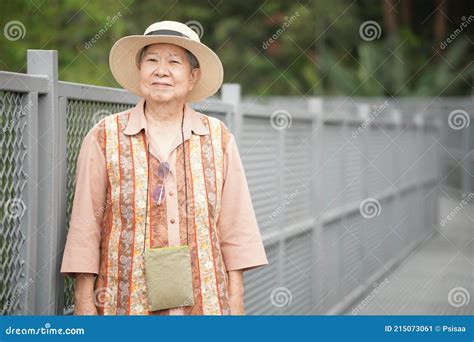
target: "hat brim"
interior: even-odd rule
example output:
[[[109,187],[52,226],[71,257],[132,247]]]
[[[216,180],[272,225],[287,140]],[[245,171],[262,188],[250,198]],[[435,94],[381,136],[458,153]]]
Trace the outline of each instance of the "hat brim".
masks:
[[[112,48],[109,55],[109,63],[112,74],[121,86],[138,96],[143,97],[139,84],[140,83],[139,70],[136,64],[136,59],[137,55],[142,48],[150,44],[165,43],[173,44],[184,48],[190,51],[198,60],[201,71],[201,76],[192,89],[187,95],[186,102],[191,102],[198,101],[213,95],[218,91],[223,81],[223,67],[219,58],[212,50],[202,43],[183,37],[167,35],[151,36],[132,35],[119,39]]]

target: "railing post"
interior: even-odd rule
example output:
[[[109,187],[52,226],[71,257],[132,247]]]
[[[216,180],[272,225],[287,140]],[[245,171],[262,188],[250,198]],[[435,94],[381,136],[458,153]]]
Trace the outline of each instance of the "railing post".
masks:
[[[361,170],[363,170],[361,175],[362,201],[374,195],[369,193],[368,175],[369,165],[368,159],[371,157],[369,153],[369,141],[368,137],[371,133],[372,128],[370,119],[371,111],[370,105],[367,103],[358,103],[357,108],[357,115],[361,123],[358,124],[362,127],[362,123],[366,123],[365,128],[357,138],[362,140],[361,147],[362,145],[362,152],[366,158],[361,158],[362,160]],[[363,246],[362,251],[361,260],[367,260],[367,244],[369,243],[366,225],[362,225],[361,232],[361,237]],[[369,273],[368,262],[363,262],[361,266],[361,277],[364,281],[363,286],[365,287],[370,286],[369,281],[370,274]]]
[[[472,173],[473,175],[472,165],[474,162],[473,157],[470,153],[471,148],[470,145],[470,139],[471,141],[470,135],[473,129],[468,125],[461,130],[462,138],[462,148],[461,159],[466,160],[465,165],[463,168],[463,173],[461,183],[462,188],[462,192],[467,196],[472,192],[473,192],[473,188],[471,182]],[[471,125],[474,125],[472,122]]]
[[[27,64],[28,74],[39,74],[48,76],[48,92],[44,95],[39,97],[38,108],[38,181],[38,205],[37,250],[36,261],[37,269],[35,286],[36,286],[36,315],[52,315],[60,313],[58,306],[58,298],[62,295],[61,278],[59,274],[61,258],[63,246],[60,246],[60,230],[64,229],[65,219],[65,179],[66,155],[64,123],[65,118],[60,117],[58,107],[58,62],[57,51],[28,50],[27,57]]]
[[[402,177],[400,178],[403,168],[401,155],[398,149],[394,148],[392,158],[393,162],[392,166],[394,170],[395,175],[394,180],[395,193],[393,199],[394,200],[396,217],[397,217],[401,220],[405,219],[404,214],[403,208],[402,201],[403,200],[401,190],[402,192],[403,186]],[[394,128],[395,136],[397,137],[402,134],[403,126],[403,121],[401,113],[398,108],[393,108],[389,113],[390,118],[394,124]],[[398,244],[400,252],[403,251],[408,242],[405,233],[406,229],[402,226],[397,230],[399,233],[400,243]],[[395,103],[392,104],[395,106]]]
[[[422,205],[423,209],[418,215],[422,215],[421,220],[421,228],[415,223],[416,235],[416,239],[420,241],[424,240],[426,238],[424,235],[426,230],[428,229],[427,226],[429,219],[426,215],[427,210],[426,209],[428,205],[423,196],[424,190],[426,186],[424,171],[424,163],[422,163],[423,158],[421,156],[427,151],[423,150],[428,146],[425,143],[425,119],[422,113],[416,113],[413,119],[416,128],[415,139],[417,146],[413,147],[418,149],[417,159],[420,158],[422,159],[415,161],[419,165],[415,165],[416,175],[416,186],[416,202]],[[431,224],[429,226],[431,229]]]
[[[323,309],[318,307],[319,302],[323,297],[324,291],[324,281],[323,276],[325,273],[323,268],[325,264],[323,261],[324,255],[322,247],[325,242],[323,241],[322,212],[324,194],[321,192],[323,181],[321,173],[323,165],[322,160],[323,142],[322,135],[324,126],[323,117],[323,99],[320,97],[313,97],[308,99],[308,109],[312,116],[312,151],[313,155],[309,158],[312,160],[312,194],[311,194],[314,219],[314,225],[312,235],[312,278],[314,282],[312,285],[312,310],[309,314],[320,314],[325,313]]]
[[[434,194],[433,197],[435,198],[434,211],[432,214],[432,231],[434,228],[434,234],[438,233],[439,215],[440,203],[440,187],[442,186],[441,182],[442,176],[441,176],[445,169],[445,159],[441,157],[441,153],[440,148],[437,143],[435,154],[435,163],[434,161],[436,171],[435,178],[435,185],[433,190]],[[437,116],[434,121],[436,132],[436,136],[440,136],[440,139],[443,145],[446,140],[446,127],[442,119]]]
[[[234,109],[231,115],[232,115],[228,122],[230,124],[232,132],[235,138],[235,139],[238,146],[240,142],[240,135],[242,124],[242,114],[240,109],[241,95],[241,89],[240,84],[230,83],[232,84],[223,84],[221,90],[221,101],[234,105]]]
[[[26,246],[26,252],[23,259],[27,264],[24,271],[21,276],[25,281],[26,286],[25,297],[23,302],[25,305],[21,312],[26,315],[32,315],[35,313],[36,291],[37,288],[36,277],[38,266],[36,258],[37,252],[37,244],[36,242],[38,222],[37,220],[38,216],[38,154],[38,92],[33,91],[28,93],[26,98],[27,102],[22,110],[26,113],[27,128],[25,145],[27,149],[27,163],[26,172],[27,184],[25,193],[26,201],[26,206],[27,224],[25,228]]]

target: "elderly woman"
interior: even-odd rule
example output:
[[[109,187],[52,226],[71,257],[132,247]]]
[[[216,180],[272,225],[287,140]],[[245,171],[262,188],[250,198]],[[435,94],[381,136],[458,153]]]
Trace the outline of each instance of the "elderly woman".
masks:
[[[244,171],[234,137],[221,121],[195,111],[187,104],[213,95],[222,84],[223,68],[218,56],[202,43],[194,31],[182,23],[165,21],[152,24],[143,34],[125,37],[116,42],[110,53],[110,64],[113,75],[122,86],[142,98],[133,109],[106,117],[93,127],[84,139],[78,160],[74,204],[60,273],[75,278],[75,314],[126,315],[243,315],[243,272],[268,263],[257,224]]]

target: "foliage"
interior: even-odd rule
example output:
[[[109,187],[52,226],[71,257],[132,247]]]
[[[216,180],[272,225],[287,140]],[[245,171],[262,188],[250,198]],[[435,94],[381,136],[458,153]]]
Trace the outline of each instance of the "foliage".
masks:
[[[472,87],[472,64],[468,54],[472,52],[472,35],[467,30],[443,51],[439,49],[439,42],[433,40],[432,16],[435,1],[426,1],[424,7],[417,3],[412,5],[414,22],[424,22],[422,29],[416,25],[400,25],[396,32],[388,33],[383,24],[385,15],[382,2],[366,1],[327,0],[292,2],[280,0],[262,1],[211,0],[207,1],[173,0],[152,1],[116,0],[86,1],[35,0],[13,1],[2,1],[0,15],[3,27],[12,21],[19,20],[26,28],[24,39],[12,41],[0,35],[0,70],[26,72],[26,49],[47,49],[58,50],[60,80],[108,86],[118,86],[108,68],[108,54],[115,41],[126,35],[142,34],[148,25],[158,20],[198,21],[204,29],[202,40],[218,53],[224,64],[226,82],[241,83],[244,94],[264,96],[271,95],[362,95],[366,96],[459,95],[468,94]],[[376,20],[382,28],[381,38],[366,42],[359,35],[359,25],[368,20]],[[447,20],[447,36],[459,26],[459,17]],[[463,7],[466,1],[460,1],[452,11],[458,13],[471,13]],[[108,25],[113,17],[119,15],[119,19]],[[97,41],[88,45],[99,34]]]

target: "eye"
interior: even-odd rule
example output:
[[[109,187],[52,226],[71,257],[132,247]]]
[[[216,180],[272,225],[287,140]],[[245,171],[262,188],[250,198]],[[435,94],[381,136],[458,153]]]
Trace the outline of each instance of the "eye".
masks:
[[[148,58],[147,61],[157,62],[155,61],[158,61],[154,58]]]
[[[176,60],[172,60],[171,63],[176,64],[180,64],[180,62]]]

